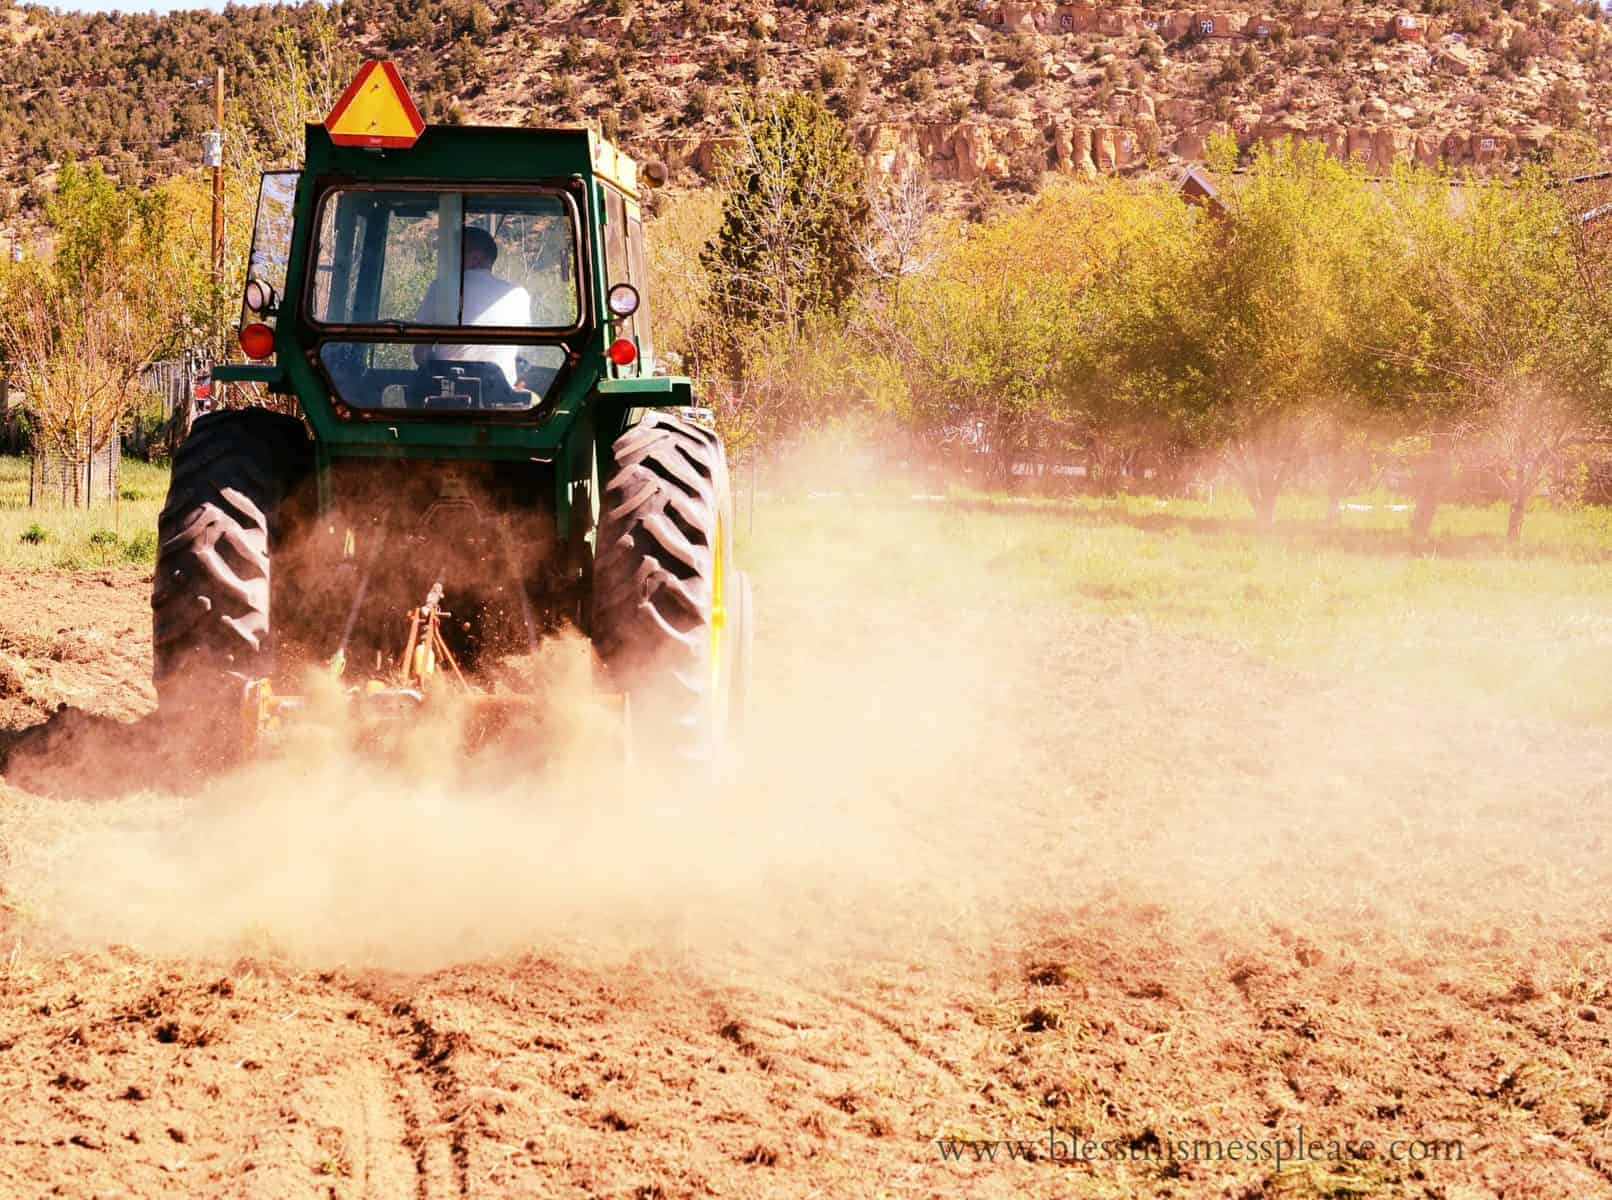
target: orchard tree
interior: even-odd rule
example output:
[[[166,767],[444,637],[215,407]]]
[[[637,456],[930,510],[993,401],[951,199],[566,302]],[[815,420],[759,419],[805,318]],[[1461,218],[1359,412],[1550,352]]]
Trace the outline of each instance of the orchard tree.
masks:
[[[921,164],[908,161],[896,175],[882,181],[870,190],[870,221],[856,238],[856,251],[868,271],[879,282],[896,305],[900,303],[903,282],[928,270],[940,254],[931,237],[940,205]]]
[[[1206,414],[1212,398],[1212,329],[1203,290],[1203,264],[1214,251],[1215,225],[1166,190],[1120,183],[1100,184],[1091,193],[1096,216],[1087,243],[1093,253],[1091,284],[1080,298],[1070,332],[1072,348],[1064,384],[1080,422],[1093,481],[1104,492],[1117,489],[1143,455],[1153,453],[1178,462],[1202,450],[1207,436]]]
[[[1078,191],[1059,188],[1047,192],[1031,204],[955,240],[902,306],[887,339],[904,363],[909,380],[907,416],[933,440],[967,440],[986,454],[998,481],[1008,481],[1013,463],[1023,454],[1049,441],[1071,442],[1078,427],[1066,384],[1077,345],[1079,298],[1092,277],[1092,229],[1099,210]]]
[[[114,438],[139,395],[139,376],[148,364],[174,348],[186,334],[184,297],[190,256],[182,223],[168,194],[118,188],[95,167],[83,169],[69,163],[45,209],[55,235],[56,259],[7,265],[0,315],[0,348],[23,387],[36,446],[75,459],[101,450]]]
[[[1375,202],[1356,169],[1336,161],[1318,143],[1286,141],[1258,147],[1245,179],[1224,195],[1225,215],[1202,246],[1209,251],[1195,295],[1206,307],[1199,315],[1212,394],[1204,413],[1207,439],[1219,447],[1248,494],[1260,525],[1272,525],[1280,493],[1293,483],[1310,458],[1319,424],[1348,423],[1359,399],[1362,365],[1355,354],[1354,321],[1358,298],[1371,286],[1369,253]]]
[[[1371,364],[1356,350],[1357,297],[1370,287],[1370,255],[1377,218],[1369,190],[1355,170],[1332,159],[1317,144],[1285,142],[1257,147],[1249,171],[1209,209],[1190,209],[1172,196],[1173,213],[1159,209],[1160,195],[1131,204],[1133,214],[1114,235],[1121,250],[1093,293],[1086,340],[1091,355],[1081,366],[1095,428],[1190,453],[1218,452],[1239,479],[1262,526],[1273,524],[1278,498],[1298,477],[1325,431],[1354,420]],[[1237,148],[1227,139],[1211,146],[1212,162],[1230,179]]]
[[[1550,476],[1571,466],[1575,453],[1606,438],[1612,413],[1604,265],[1580,225],[1567,193],[1535,168],[1513,181],[1468,182],[1458,210],[1448,200],[1408,195],[1398,209],[1406,223],[1401,243],[1411,248],[1394,290],[1403,297],[1404,337],[1383,352],[1404,364],[1422,429],[1432,446],[1423,473],[1413,530],[1427,535],[1455,454],[1494,474],[1503,485],[1510,505],[1508,537],[1519,539],[1528,503]]]

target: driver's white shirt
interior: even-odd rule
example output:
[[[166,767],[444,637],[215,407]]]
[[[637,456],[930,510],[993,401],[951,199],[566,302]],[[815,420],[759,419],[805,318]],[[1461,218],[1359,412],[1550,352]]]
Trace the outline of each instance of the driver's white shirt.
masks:
[[[528,326],[532,324],[530,295],[526,289],[499,278],[486,268],[474,268],[463,271],[463,325]],[[433,343],[431,347],[432,356],[440,360],[490,362],[499,365],[511,387],[517,382],[517,346]],[[459,319],[453,311],[437,312],[438,296],[444,281],[440,277],[431,283],[417,311],[416,320],[422,323],[453,324]],[[443,297],[444,308],[448,307],[452,297],[450,283],[448,295]]]

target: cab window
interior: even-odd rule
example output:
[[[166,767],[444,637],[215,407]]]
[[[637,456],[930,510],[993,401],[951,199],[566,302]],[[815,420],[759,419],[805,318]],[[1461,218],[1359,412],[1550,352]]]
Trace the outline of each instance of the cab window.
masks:
[[[569,201],[558,193],[515,194],[409,189],[337,189],[326,196],[321,207],[310,310],[314,322],[327,325],[408,325],[572,330],[581,322],[581,296],[578,279],[576,224]]]

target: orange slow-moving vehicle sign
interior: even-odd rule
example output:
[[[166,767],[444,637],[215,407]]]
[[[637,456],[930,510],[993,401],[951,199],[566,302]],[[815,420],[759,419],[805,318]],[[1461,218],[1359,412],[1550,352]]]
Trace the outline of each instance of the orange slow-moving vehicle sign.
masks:
[[[338,145],[386,148],[409,148],[418,138],[426,126],[391,61],[366,61],[332,109],[324,123],[332,142]]]

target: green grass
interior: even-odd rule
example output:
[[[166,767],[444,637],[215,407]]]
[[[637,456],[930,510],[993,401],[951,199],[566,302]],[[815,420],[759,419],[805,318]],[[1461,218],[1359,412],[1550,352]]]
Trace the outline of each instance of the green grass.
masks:
[[[777,581],[812,569],[811,561],[789,562],[797,548],[830,542],[852,548],[857,569],[948,606],[996,607],[1006,619],[1023,619],[1024,601],[1143,622],[1216,642],[1326,679],[1346,677],[1434,698],[1492,701],[1508,711],[1597,723],[1612,722],[1612,517],[1607,509],[1531,512],[1521,548],[1506,545],[1504,508],[1449,507],[1442,511],[1429,544],[1417,545],[1405,530],[1407,513],[1386,510],[1390,497],[1374,497],[1375,511],[1346,513],[1338,528],[1325,526],[1320,499],[1293,497],[1272,533],[1256,531],[1239,496],[1218,495],[1213,503],[1135,498],[1024,503],[975,496],[927,503],[841,496],[812,500],[762,500],[742,554]],[[844,582],[846,605],[859,603],[855,578]]]
[[[98,569],[110,566],[148,566],[154,561],[156,544],[156,519],[167,491],[168,467],[125,458],[120,469],[120,498],[117,503],[103,502],[88,508],[28,507],[29,459],[16,456],[0,456],[0,566],[17,568]]]

